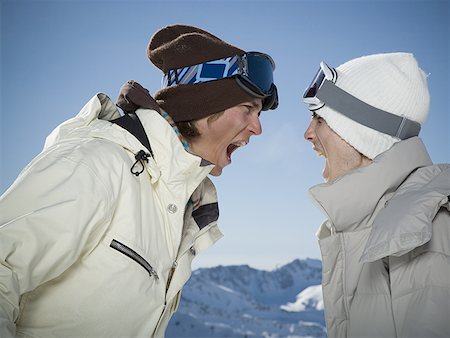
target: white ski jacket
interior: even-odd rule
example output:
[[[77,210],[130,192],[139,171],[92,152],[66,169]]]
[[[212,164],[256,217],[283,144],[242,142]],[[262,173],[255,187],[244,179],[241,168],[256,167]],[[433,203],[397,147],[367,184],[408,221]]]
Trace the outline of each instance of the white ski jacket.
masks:
[[[130,169],[136,163],[135,155],[141,150],[148,151],[134,136],[115,124],[107,122],[121,116],[112,101],[105,94],[98,94],[90,100],[77,116],[61,125],[48,137],[43,151],[24,170],[0,200],[0,337],[96,337],[162,337],[171,315],[177,310],[181,289],[191,275],[191,263],[195,255],[208,247],[222,236],[216,224],[218,213],[216,194],[213,184],[207,177],[213,166],[186,151],[170,124],[154,110],[140,109],[136,111],[148,136],[154,154],[144,166],[144,172],[138,176],[131,174]]]
[[[416,137],[398,143],[392,148],[375,159],[371,165],[357,169],[327,184],[322,184],[311,188],[310,193],[328,217],[317,232],[323,261],[323,290],[328,337],[450,337],[450,214],[449,210],[450,180],[450,165],[433,165],[420,139]]]

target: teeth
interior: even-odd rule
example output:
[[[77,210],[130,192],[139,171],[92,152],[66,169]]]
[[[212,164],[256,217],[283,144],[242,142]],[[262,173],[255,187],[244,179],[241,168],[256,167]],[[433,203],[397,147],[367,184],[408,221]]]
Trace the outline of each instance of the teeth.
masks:
[[[247,145],[248,142],[244,141],[240,141],[240,142],[233,143],[234,145],[239,147]]]

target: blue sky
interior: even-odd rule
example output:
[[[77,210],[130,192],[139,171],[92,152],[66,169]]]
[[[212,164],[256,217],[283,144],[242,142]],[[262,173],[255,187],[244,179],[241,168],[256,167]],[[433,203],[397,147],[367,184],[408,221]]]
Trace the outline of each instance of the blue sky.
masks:
[[[0,192],[5,191],[28,162],[40,152],[47,134],[61,122],[75,115],[96,92],[103,92],[115,99],[121,84],[130,79],[136,80],[153,93],[160,87],[162,74],[146,58],[146,46],[152,34],[161,27],[177,23],[196,25],[243,49],[269,53],[277,63],[275,78],[279,90],[280,102],[279,109],[262,113],[263,135],[252,139],[250,145],[234,153],[232,165],[225,169],[222,176],[214,179],[218,192],[221,212],[220,225],[225,237],[193,262],[196,267],[230,264],[247,264],[258,268],[271,269],[297,258],[320,258],[315,232],[324,217],[308,198],[308,188],[322,182],[323,159],[317,157],[302,136],[311,116],[299,98],[322,60],[335,67],[353,58],[374,53],[404,51],[413,53],[426,73],[430,73],[431,111],[420,133],[434,162],[450,162],[449,80],[450,76],[450,1],[167,1],[41,1],[1,0],[1,113]]]

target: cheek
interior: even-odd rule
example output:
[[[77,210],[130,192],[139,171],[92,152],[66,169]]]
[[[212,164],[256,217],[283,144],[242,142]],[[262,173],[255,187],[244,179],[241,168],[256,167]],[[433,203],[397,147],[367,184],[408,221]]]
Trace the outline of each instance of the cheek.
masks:
[[[233,137],[240,131],[239,124],[235,121],[221,121],[224,122],[228,122],[226,123],[218,123],[211,128],[210,131],[211,139],[213,139],[218,143],[226,143],[230,142]],[[235,122],[233,123],[230,122]]]
[[[208,154],[208,160],[211,160],[214,164],[217,160],[216,158],[218,154],[224,151],[228,145],[228,137],[226,137],[223,130],[219,130],[215,128],[211,128],[203,132],[201,136],[201,143],[203,151]]]
[[[332,144],[338,142],[340,139],[333,131],[326,126],[320,125],[322,126],[317,127],[316,130],[316,134],[317,136],[323,144]]]
[[[319,130],[316,129],[315,134],[316,136],[316,140],[322,145],[326,145],[327,143],[327,135],[323,133]]]

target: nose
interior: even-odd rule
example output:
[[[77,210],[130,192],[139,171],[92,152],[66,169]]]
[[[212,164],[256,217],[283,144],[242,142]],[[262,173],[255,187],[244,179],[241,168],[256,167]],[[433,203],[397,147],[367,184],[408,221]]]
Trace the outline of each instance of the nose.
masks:
[[[313,119],[310,123],[304,134],[305,141],[306,140],[312,142],[315,136],[315,120]]]
[[[262,132],[262,128],[259,116],[254,116],[251,120],[249,124],[248,128],[251,133],[255,135],[260,135]]]

